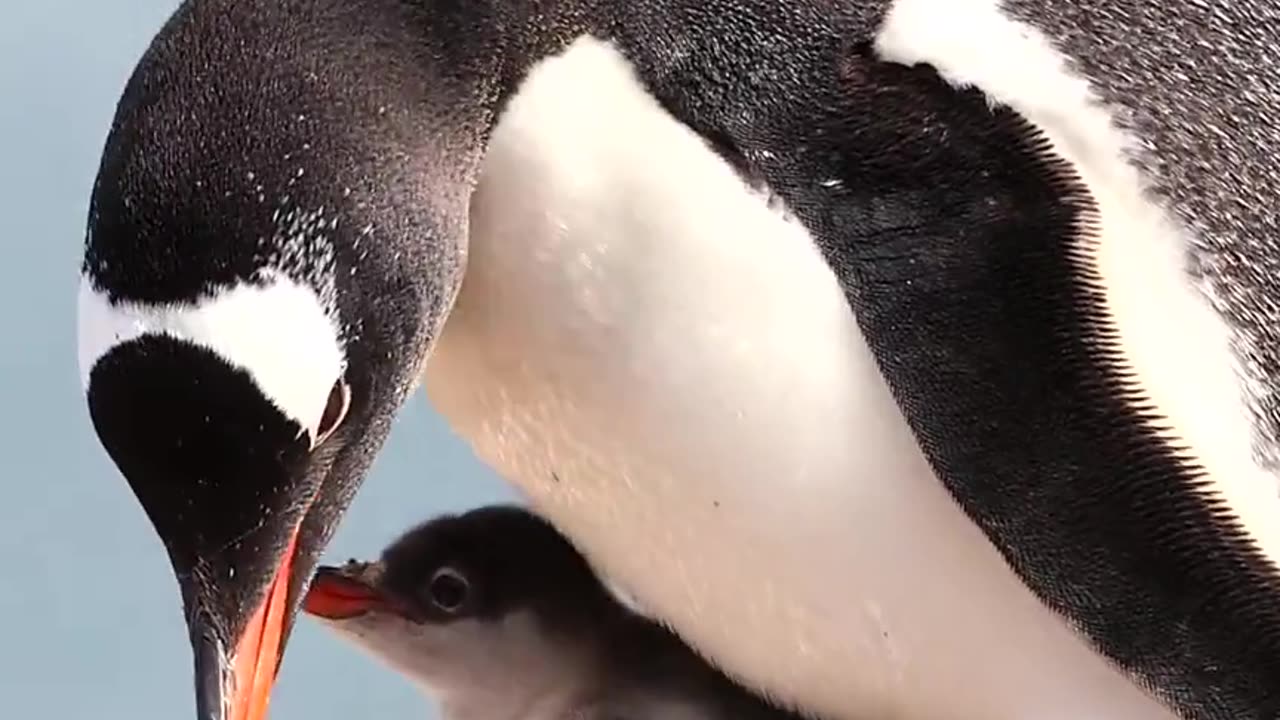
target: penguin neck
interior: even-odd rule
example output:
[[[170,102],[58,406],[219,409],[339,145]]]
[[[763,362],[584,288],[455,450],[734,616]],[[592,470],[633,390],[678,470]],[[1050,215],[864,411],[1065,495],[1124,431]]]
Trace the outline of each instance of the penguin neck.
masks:
[[[810,98],[837,95],[844,81],[840,67],[818,62],[801,77],[791,75],[795,56],[813,60],[836,57],[868,36],[887,3],[878,0],[857,8],[812,10],[761,0],[641,0],[632,4],[592,0],[476,0],[463,10],[444,0],[363,0],[368,16],[379,18],[372,40],[395,53],[392,73],[411,73],[421,92],[419,110],[429,124],[423,136],[435,145],[426,148],[435,165],[473,189],[494,128],[535,70],[588,39],[607,46],[624,60],[646,92],[745,175],[758,158],[743,156],[748,146],[760,144],[759,107],[768,106],[775,123],[807,111]],[[381,60],[369,68],[386,84],[388,62]],[[350,34],[341,25],[328,33]]]
[[[612,23],[594,0],[477,0],[458,6],[445,0],[363,0],[357,4],[367,28],[360,38],[353,40],[342,13],[308,12],[308,22],[317,23],[316,34],[340,39],[342,57],[333,64],[324,86],[387,97],[387,103],[364,101],[350,127],[386,126],[370,113],[398,113],[403,119],[390,135],[374,130],[369,136],[373,143],[390,149],[382,158],[409,159],[408,166],[396,172],[400,193],[418,196],[417,206],[432,214],[431,224],[452,226],[460,223],[477,184],[493,130],[530,73],[541,62],[560,53],[582,36],[612,39]]]

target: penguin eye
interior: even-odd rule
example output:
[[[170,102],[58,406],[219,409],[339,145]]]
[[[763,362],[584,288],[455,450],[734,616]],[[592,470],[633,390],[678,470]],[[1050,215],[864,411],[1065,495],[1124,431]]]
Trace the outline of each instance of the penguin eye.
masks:
[[[438,609],[449,614],[456,614],[466,605],[470,591],[470,585],[464,576],[455,569],[448,567],[442,567],[433,574],[428,583],[426,588],[429,601]]]
[[[313,447],[318,446],[333,433],[345,418],[350,406],[351,395],[349,387],[340,377],[331,388],[313,443]]]

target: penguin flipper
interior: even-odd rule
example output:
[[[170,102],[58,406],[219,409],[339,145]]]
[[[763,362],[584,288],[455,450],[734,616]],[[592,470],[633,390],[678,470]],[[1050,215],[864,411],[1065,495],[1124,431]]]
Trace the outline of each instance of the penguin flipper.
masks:
[[[852,100],[838,131],[807,137],[808,149],[834,177],[807,220],[828,263],[837,276],[899,406],[939,478],[1039,600],[1066,618],[1098,651],[1186,718],[1274,718],[1280,711],[1280,573],[1235,522],[1228,507],[1205,490],[1204,471],[1171,434],[1123,359],[1122,339],[1109,313],[1095,252],[1102,222],[1091,190],[1041,131],[1008,107],[994,105],[976,89],[954,89],[928,67],[866,61],[844,76]]]

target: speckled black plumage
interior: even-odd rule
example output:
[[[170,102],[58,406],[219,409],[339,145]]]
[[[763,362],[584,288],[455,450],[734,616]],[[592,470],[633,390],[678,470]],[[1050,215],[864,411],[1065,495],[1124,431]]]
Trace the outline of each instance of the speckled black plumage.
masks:
[[[1191,231],[1187,253],[1194,274],[1203,283],[1231,333],[1253,428],[1257,457],[1272,473],[1280,471],[1280,386],[1273,381],[1280,373],[1280,254],[1276,251],[1280,220],[1274,199],[1280,192],[1274,157],[1280,138],[1280,63],[1276,62],[1276,28],[1280,26],[1280,4],[1262,1],[1224,3],[1092,0],[1050,3],[1054,12],[1045,12],[1045,0],[1006,0],[1009,14],[1039,27],[1060,46],[1077,70],[1089,77],[1099,98],[1112,108],[1116,124],[1137,137],[1132,157],[1149,179],[1151,189]]]

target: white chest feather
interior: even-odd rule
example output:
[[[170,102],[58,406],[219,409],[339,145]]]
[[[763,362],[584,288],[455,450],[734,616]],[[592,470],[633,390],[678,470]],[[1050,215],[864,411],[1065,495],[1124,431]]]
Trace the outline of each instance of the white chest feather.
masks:
[[[463,289],[425,374],[430,399],[482,458],[516,484],[617,583],[733,674],[784,699],[805,698],[838,719],[869,717],[994,720],[1170,717],[1096,658],[1029,595],[931,474],[891,399],[835,279],[802,227],[785,219],[747,192],[731,170],[642,91],[617,53],[586,39],[537,68],[498,125],[473,205],[469,265]]]

